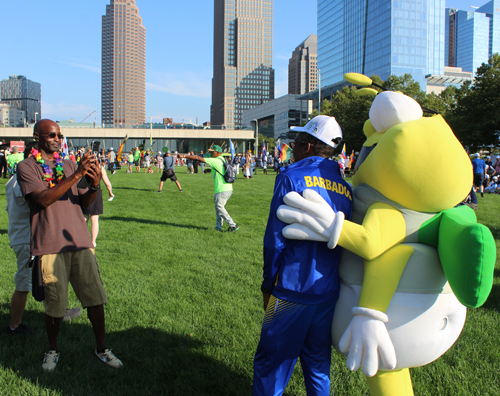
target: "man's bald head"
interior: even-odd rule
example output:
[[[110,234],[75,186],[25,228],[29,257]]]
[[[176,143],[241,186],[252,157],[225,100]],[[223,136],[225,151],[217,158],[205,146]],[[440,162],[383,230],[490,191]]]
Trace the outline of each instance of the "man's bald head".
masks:
[[[33,134],[35,140],[38,140],[39,135],[47,131],[54,126],[56,126],[58,130],[59,128],[58,124],[53,121],[49,119],[42,119],[35,124]]]

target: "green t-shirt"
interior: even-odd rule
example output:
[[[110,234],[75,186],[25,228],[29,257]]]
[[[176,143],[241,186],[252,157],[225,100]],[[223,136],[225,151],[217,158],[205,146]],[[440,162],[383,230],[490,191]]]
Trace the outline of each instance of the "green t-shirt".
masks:
[[[24,153],[20,152],[17,152],[19,153],[9,155],[7,158],[7,162],[10,168],[12,169],[14,166],[16,164],[23,160],[24,160]]]
[[[130,163],[134,162],[134,156],[131,152],[128,156],[128,162]]]
[[[137,149],[134,153],[134,160],[137,161],[139,160],[141,155],[140,156],[140,151],[138,150]]]
[[[222,175],[224,174],[224,163],[222,157],[218,157],[216,158],[204,158],[207,165],[211,166],[211,170],[212,176],[214,180],[215,190],[215,194],[226,191],[232,191],[232,183],[226,183]]]

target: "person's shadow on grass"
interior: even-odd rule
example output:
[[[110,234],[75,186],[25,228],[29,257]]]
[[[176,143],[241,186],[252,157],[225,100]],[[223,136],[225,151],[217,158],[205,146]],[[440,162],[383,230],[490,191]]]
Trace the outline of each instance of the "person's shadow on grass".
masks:
[[[101,221],[114,221],[135,222],[144,224],[161,225],[170,226],[174,227],[194,229],[201,230],[209,230],[209,228],[186,224],[171,223],[162,221],[148,219],[144,219],[132,217],[111,216],[109,217],[103,217]]]
[[[63,395],[96,395],[100,394],[117,395],[243,395],[251,393],[251,374],[245,374],[225,364],[225,357],[221,356],[216,360],[203,352],[207,347],[203,342],[189,335],[176,334],[146,327],[134,327],[129,329],[107,333],[106,343],[125,365],[119,369],[112,369],[107,367],[94,356],[95,341],[90,323],[86,317],[86,310],[82,311],[82,316],[71,322],[61,324],[59,339],[60,359],[55,372],[44,372],[41,366],[44,352],[48,345],[43,319],[42,311],[26,310],[22,321],[38,331],[34,336],[11,335],[6,333],[5,328],[10,320],[10,305],[0,303],[0,322],[2,326],[0,337],[1,352],[0,357],[0,382],[11,385],[2,390],[2,394],[10,395],[40,393],[44,390],[54,391]],[[22,379],[22,385],[17,378]]]

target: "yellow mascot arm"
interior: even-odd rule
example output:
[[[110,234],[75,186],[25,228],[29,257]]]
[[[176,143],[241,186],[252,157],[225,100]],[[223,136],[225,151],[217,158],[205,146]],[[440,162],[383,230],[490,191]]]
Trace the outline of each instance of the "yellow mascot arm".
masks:
[[[402,274],[409,259],[414,251],[412,247],[400,244],[390,249],[382,255],[371,261],[364,261],[364,275],[362,288],[359,302],[359,306],[377,310],[382,312],[386,312],[399,283]]]
[[[369,261],[373,260],[400,242],[405,238],[406,227],[403,215],[397,210],[388,204],[382,203],[376,203],[369,208],[361,225],[346,221],[343,224],[338,243],[342,247],[356,254]]]

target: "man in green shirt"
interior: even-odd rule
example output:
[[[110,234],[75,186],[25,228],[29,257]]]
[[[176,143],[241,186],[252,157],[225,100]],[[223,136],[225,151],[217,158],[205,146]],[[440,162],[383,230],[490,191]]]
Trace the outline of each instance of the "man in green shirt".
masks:
[[[10,176],[12,176],[15,172],[16,164],[24,160],[24,154],[19,152],[18,151],[18,146],[13,146],[12,152],[7,158],[7,162],[9,170]]]
[[[222,227],[224,219],[228,223],[229,227],[228,232],[236,232],[239,228],[230,216],[225,208],[225,205],[231,196],[233,191],[231,183],[226,183],[223,177],[225,171],[224,166],[225,161],[221,155],[222,151],[221,147],[215,144],[209,151],[211,155],[210,158],[193,155],[187,155],[183,156],[179,154],[177,158],[184,158],[202,162],[210,166],[215,188],[215,193],[214,197],[216,214],[216,231],[222,231]]]
[[[139,147],[136,147],[134,153],[134,161],[136,168],[136,172],[139,173],[140,171],[140,164],[141,154],[138,148]]]

